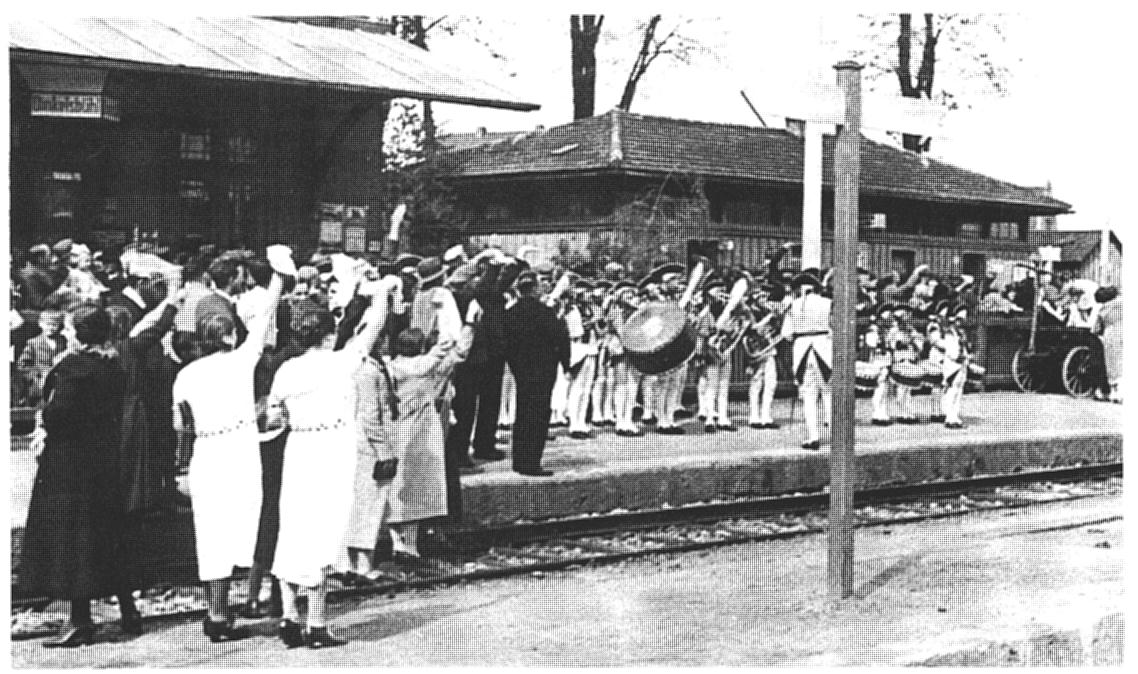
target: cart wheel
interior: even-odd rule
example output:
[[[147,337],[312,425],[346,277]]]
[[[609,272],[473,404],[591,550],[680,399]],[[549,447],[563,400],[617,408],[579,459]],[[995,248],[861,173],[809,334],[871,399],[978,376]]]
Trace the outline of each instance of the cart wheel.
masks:
[[[1038,392],[1042,390],[1045,382],[1035,368],[1037,359],[1036,354],[1030,352],[1025,349],[1018,349],[1013,356],[1012,365],[1012,373],[1014,381],[1022,392]]]
[[[1062,373],[1064,388],[1070,395],[1078,397],[1086,397],[1091,395],[1094,389],[1092,358],[1092,351],[1087,346],[1075,346],[1069,350],[1064,359],[1062,366]]]

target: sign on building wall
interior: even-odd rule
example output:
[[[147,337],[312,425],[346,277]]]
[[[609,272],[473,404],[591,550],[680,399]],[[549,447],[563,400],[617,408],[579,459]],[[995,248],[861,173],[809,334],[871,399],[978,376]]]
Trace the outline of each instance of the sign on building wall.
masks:
[[[83,93],[65,93],[31,92],[30,114],[34,117],[98,119],[115,122],[120,121],[120,108],[117,99],[101,94]]]

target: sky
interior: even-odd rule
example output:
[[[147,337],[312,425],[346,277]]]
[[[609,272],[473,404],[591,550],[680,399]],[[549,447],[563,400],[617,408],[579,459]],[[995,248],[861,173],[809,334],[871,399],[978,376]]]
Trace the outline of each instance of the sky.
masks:
[[[1022,186],[1052,184],[1054,196],[1073,205],[1075,213],[1059,217],[1060,228],[1126,228],[1130,209],[1130,106],[1123,54],[1131,40],[1132,18],[1115,10],[1076,12],[1034,7],[1027,13],[1001,15],[991,20],[1002,27],[1003,43],[989,39],[976,48],[994,53],[1011,71],[1005,96],[981,92],[961,95],[970,107],[945,114],[932,143],[932,156]],[[684,30],[709,48],[687,65],[657,61],[643,79],[631,112],[726,123],[759,124],[739,92],[744,89],[770,125],[782,125],[778,110],[806,80],[833,77],[831,66],[859,44],[863,24],[851,13],[783,12],[764,10],[761,15],[729,13],[694,18]],[[523,99],[541,104],[541,110],[525,113],[440,104],[436,109],[442,132],[523,130],[568,123],[572,118],[567,11],[565,15],[485,15],[481,25],[470,20],[456,37],[441,35],[430,42],[432,51],[464,68],[492,75]],[[650,13],[642,15],[606,15],[606,27],[613,33],[598,46],[599,72],[596,113],[615,107],[636,48],[635,25]],[[475,33],[503,57],[494,58],[485,46],[460,36]],[[876,89],[893,94],[897,84],[887,80]],[[941,80],[952,77],[951,63],[942,63]],[[662,26],[674,25],[679,14],[665,15]]]
[[[979,7],[1004,13],[993,19],[1005,28],[1003,44],[988,40],[977,47],[993,52],[1012,71],[1006,96],[978,94],[965,97],[971,108],[946,114],[933,139],[932,156],[1021,186],[1052,184],[1054,196],[1073,205],[1075,213],[1059,217],[1062,228],[1128,227],[1132,147],[1129,62],[1135,11],[1120,3],[1084,0],[1078,4],[1039,3],[1012,5],[992,0]],[[642,81],[631,111],[638,113],[738,124],[759,123],[738,92],[745,90],[771,126],[783,124],[779,115],[803,84],[819,77],[832,83],[832,65],[864,41],[855,12],[885,14],[898,8],[864,0],[851,10],[848,3],[731,3],[708,0],[698,3],[658,0],[652,4],[634,0],[618,5],[623,14],[606,14],[604,37],[598,47],[599,68],[596,113],[614,108],[636,50],[636,25],[658,10],[663,14],[662,28],[690,19],[684,31],[705,47],[688,65],[658,60]],[[317,5],[308,0],[205,2],[183,7],[108,0],[99,4],[43,1],[15,11],[40,15],[59,12],[76,15],[187,14],[388,14],[422,12],[429,17],[482,17],[463,20],[454,38],[437,32],[429,41],[434,55],[454,63],[455,69],[494,79],[542,109],[526,113],[437,104],[436,113],[442,132],[526,130],[571,122],[568,17],[572,11],[590,11],[588,4],[475,2],[445,3],[422,0],[411,7],[327,0]],[[931,3],[942,12],[960,4]],[[938,78],[949,77],[947,63]],[[887,81],[880,91],[895,90]]]

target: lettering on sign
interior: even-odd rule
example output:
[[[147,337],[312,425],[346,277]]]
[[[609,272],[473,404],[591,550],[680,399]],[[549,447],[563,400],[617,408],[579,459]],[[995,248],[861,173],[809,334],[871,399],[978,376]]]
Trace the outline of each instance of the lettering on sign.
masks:
[[[33,92],[31,96],[31,115],[42,117],[104,119],[110,121],[120,121],[118,100],[99,94],[72,94]]]

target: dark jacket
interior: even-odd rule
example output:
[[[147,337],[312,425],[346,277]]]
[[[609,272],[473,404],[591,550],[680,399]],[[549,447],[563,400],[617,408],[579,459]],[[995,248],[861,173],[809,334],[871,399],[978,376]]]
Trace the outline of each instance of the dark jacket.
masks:
[[[68,355],[49,373],[45,388],[44,426],[47,436],[34,483],[23,541],[22,560],[19,570],[20,581],[25,590],[39,596],[66,599],[102,597],[131,588],[127,561],[122,546],[125,525],[119,485],[119,438],[126,376],[118,359],[87,352]]]
[[[482,315],[473,332],[473,340],[467,362],[474,364],[483,364],[493,359],[503,357],[506,345],[506,319],[505,300],[501,265],[490,265],[472,292],[472,299],[477,301],[482,311]],[[464,320],[466,315],[466,308],[459,304]]]
[[[160,340],[173,326],[176,308],[167,304],[159,321],[139,334],[116,345],[126,377],[121,432],[120,468],[125,510],[129,512],[152,510],[159,505],[164,496],[164,481],[174,466],[176,439],[172,424],[172,404],[173,368],[162,348]]]
[[[506,358],[513,376],[519,381],[535,381],[552,383],[556,378],[558,363],[568,372],[570,347],[567,327],[552,308],[531,297],[522,297],[512,308],[505,312],[505,332]]]
[[[30,263],[22,268],[19,273],[20,291],[22,308],[34,310],[42,309],[45,301],[61,284],[61,280],[57,279],[49,270]]]

